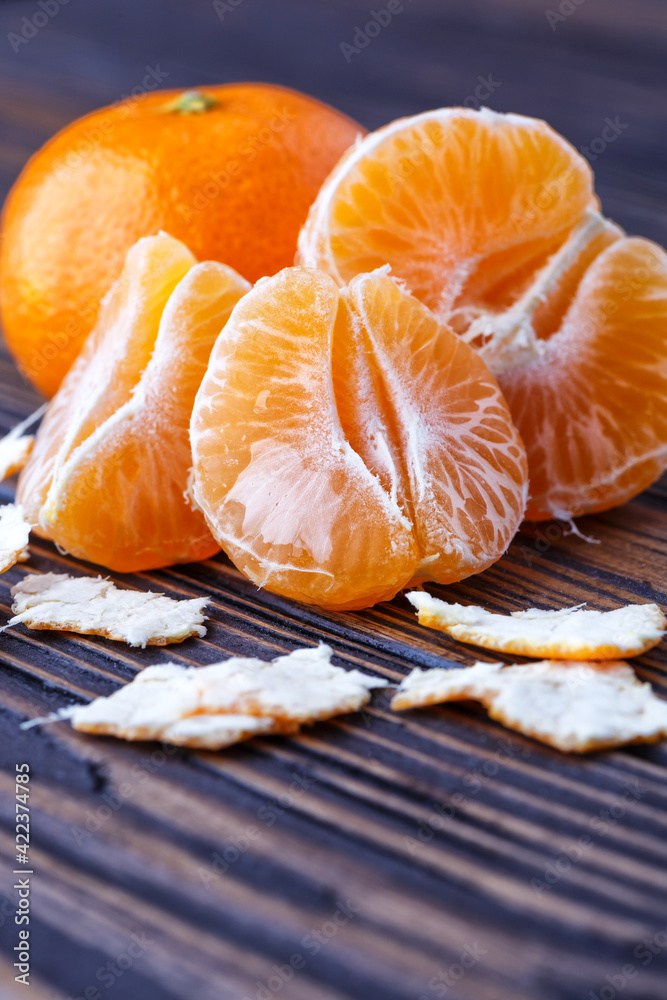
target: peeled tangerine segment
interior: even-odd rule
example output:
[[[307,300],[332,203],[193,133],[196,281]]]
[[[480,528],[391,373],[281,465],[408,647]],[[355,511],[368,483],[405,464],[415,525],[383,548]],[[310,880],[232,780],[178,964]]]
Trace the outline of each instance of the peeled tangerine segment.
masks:
[[[345,155],[324,184],[300,236],[297,263],[324,269],[340,283],[387,262],[412,293],[478,351],[497,377],[526,447],[530,477],[527,518],[569,517],[618,505],[647,487],[667,466],[667,254],[645,239],[625,238],[623,231],[600,214],[589,165],[570,144],[542,121],[518,115],[449,107],[398,120],[364,138]]]
[[[582,753],[630,743],[648,743],[667,738],[667,702],[657,697],[649,684],[640,682],[630,667],[619,660],[606,663],[546,660],[523,665],[477,662],[468,668],[415,670],[404,679],[391,705],[394,710],[401,710],[453,701],[472,700],[482,702],[491,717],[509,728],[566,752]]]
[[[173,744],[212,749],[219,749],[256,735],[295,732],[302,725],[360,709],[369,701],[371,689],[387,686],[386,681],[354,670],[347,671],[330,663],[331,647],[321,644],[315,649],[301,649],[267,662],[252,658],[236,657],[204,667],[187,668],[174,663],[149,667],[110,696],[97,698],[90,704],[62,710],[54,718],[70,718],[73,728],[90,733],[112,735],[129,740],[157,739]]]
[[[626,501],[656,480],[667,467],[667,254],[659,247],[643,239],[622,239],[607,247],[588,268],[558,329],[543,345],[537,357],[498,376],[500,383],[528,451],[531,495],[527,517],[570,517],[581,512],[606,509]]]
[[[557,610],[528,609],[507,615],[492,613],[480,607],[449,604],[424,592],[416,591],[405,595],[417,610],[419,623],[444,632],[462,642],[493,650],[528,656],[575,660],[612,660],[641,654],[660,642],[667,626],[667,621],[657,604],[632,604],[607,612],[585,609],[581,605]]]
[[[357,277],[343,290],[328,276],[312,269],[291,268],[261,282],[237,305],[214,350],[194,407],[191,430],[194,467],[194,497],[217,540],[241,570],[262,587],[293,598],[331,608],[359,608],[390,598],[412,580],[454,581],[487,567],[505,551],[523,515],[526,489],[525,452],[494,378],[475,353],[382,271]]]
[[[298,253],[303,264],[322,267],[344,283],[357,273],[390,263],[395,274],[405,280],[412,293],[445,320],[471,275],[478,273],[480,290],[489,293],[492,283],[528,272],[532,260],[541,260],[552,248],[553,241],[575,226],[594,201],[591,168],[563,138],[542,121],[514,114],[499,114],[488,109],[443,108],[398,120],[366,136],[345,154],[323,185],[300,236]],[[493,264],[486,271],[483,261]]]
[[[208,557],[218,549],[201,514],[191,508],[184,497],[191,460],[188,431],[192,405],[213,344],[236,302],[251,286],[233,270],[215,262],[198,263],[185,245],[165,234],[139,240],[129,251],[122,276],[105,300],[97,324],[46,413],[31,456],[18,482],[18,496],[38,531],[74,555],[124,573]]]

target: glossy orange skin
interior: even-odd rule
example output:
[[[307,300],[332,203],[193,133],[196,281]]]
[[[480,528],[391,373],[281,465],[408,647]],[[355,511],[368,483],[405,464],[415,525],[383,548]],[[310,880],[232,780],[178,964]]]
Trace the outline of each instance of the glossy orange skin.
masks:
[[[184,92],[159,90],[99,110],[72,123],[50,140],[28,163],[10,193],[4,209],[0,242],[0,311],[6,341],[24,375],[46,395],[53,396],[95,322],[101,299],[120,273],[127,249],[139,238],[163,230],[186,243],[198,260],[216,260],[231,266],[252,282],[292,264],[299,230],[324,179],[340,157],[363,130],[352,119],[305,95],[272,85],[250,83],[200,88],[199,92],[218,103],[196,114],[168,109]]]

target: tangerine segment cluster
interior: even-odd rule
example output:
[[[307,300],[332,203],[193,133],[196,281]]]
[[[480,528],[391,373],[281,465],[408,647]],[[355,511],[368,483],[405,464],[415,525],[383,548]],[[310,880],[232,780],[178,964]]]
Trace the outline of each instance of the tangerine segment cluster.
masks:
[[[214,349],[194,406],[191,429],[194,498],[213,534],[238,567],[260,586],[296,599],[336,609],[359,608],[390,598],[409,583],[424,580],[455,581],[487,567],[505,551],[523,516],[527,488],[524,450],[496,381],[478,355],[382,271],[360,275],[342,290],[330,276],[310,268],[291,268],[261,282],[236,306]]]
[[[191,461],[188,428],[194,398],[206,368],[212,345],[235,304],[251,286],[233,270],[215,262],[199,263],[181,242],[165,234],[140,240],[128,253],[123,274],[106,299],[97,325],[47,411],[30,458],[19,479],[18,495],[35,530],[77,556],[124,573],[208,557],[219,549],[200,512],[193,510],[184,498]]]
[[[650,241],[626,238],[621,229],[601,216],[588,163],[561,137],[540,120],[486,110],[442,109],[392,123],[367,137],[347,153],[324,184],[300,236],[298,262],[324,269],[342,283],[357,273],[387,263],[410,290],[480,354],[497,377],[527,449],[530,477],[529,518],[571,517],[621,504],[653,482],[667,466],[667,254]]]

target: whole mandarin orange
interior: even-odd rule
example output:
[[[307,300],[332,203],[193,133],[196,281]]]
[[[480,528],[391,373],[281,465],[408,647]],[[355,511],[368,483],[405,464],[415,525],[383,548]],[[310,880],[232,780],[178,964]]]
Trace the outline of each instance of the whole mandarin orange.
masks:
[[[306,95],[274,85],[248,83],[207,87],[197,91],[156,91],[101,109],[70,124],[34,155],[16,182],[5,205],[0,242],[0,308],[6,341],[24,375],[46,395],[54,394],[96,320],[101,299],[120,274],[127,250],[141,237],[163,230],[184,242],[199,260],[216,260],[230,265],[252,282],[292,264],[299,230],[325,177],[362,130],[358,124],[332,108]]]

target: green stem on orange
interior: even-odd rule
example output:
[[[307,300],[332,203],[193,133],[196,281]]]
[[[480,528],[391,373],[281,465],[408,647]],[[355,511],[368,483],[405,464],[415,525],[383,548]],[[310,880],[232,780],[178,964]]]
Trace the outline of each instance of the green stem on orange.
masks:
[[[160,109],[161,113],[198,114],[206,112],[219,105],[219,101],[212,97],[196,90],[188,90],[179,95],[176,99],[166,104]]]

